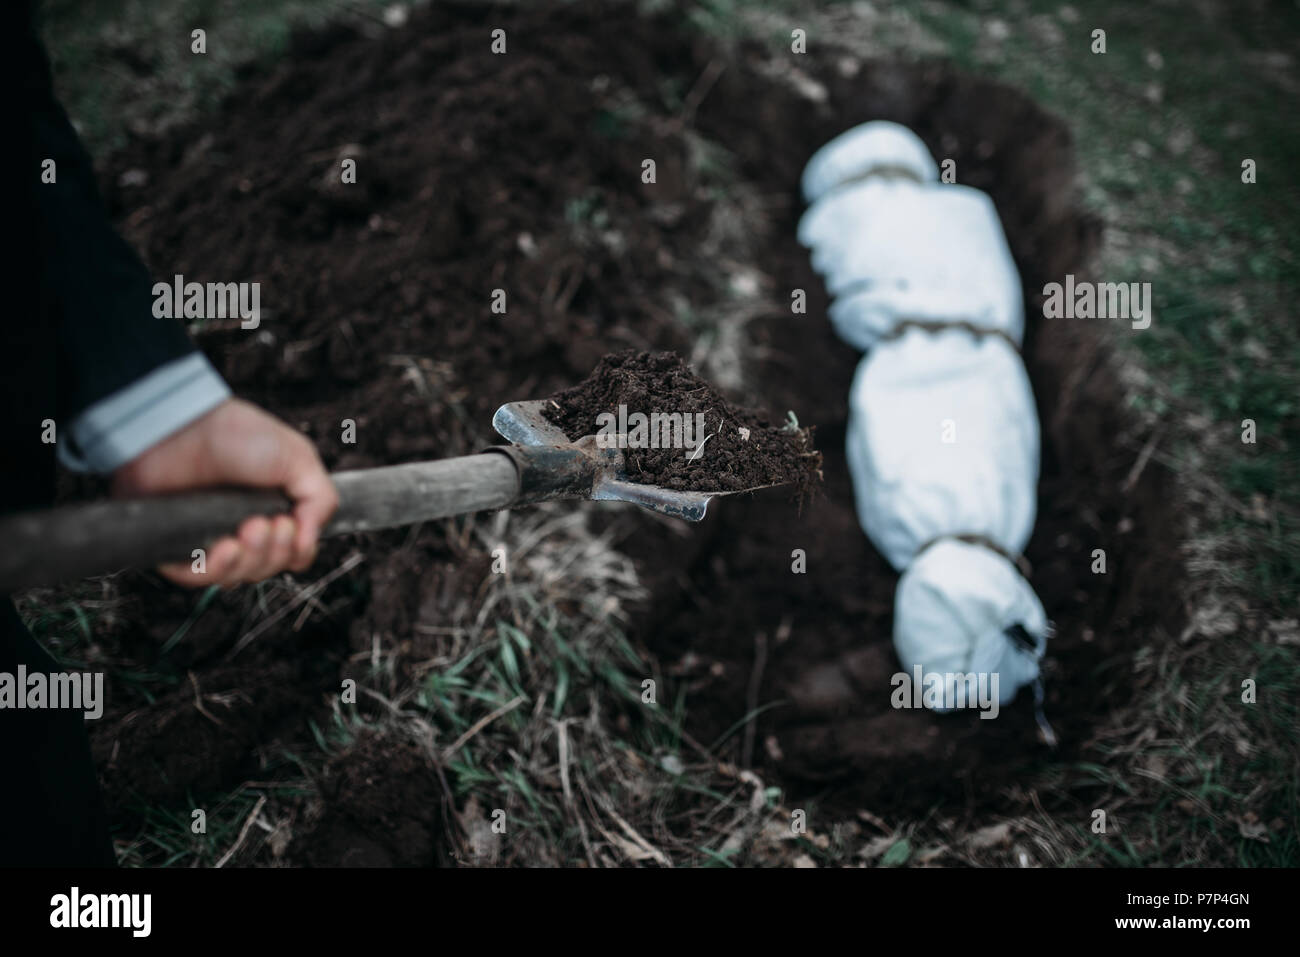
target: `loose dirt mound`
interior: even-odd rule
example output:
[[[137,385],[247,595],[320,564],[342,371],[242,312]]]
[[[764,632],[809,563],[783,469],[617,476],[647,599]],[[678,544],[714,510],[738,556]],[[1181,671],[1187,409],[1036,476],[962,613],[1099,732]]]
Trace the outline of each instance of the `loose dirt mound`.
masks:
[[[585,382],[551,396],[544,412],[572,441],[610,428],[611,422],[601,417],[612,414],[613,436],[622,433],[634,440],[624,455],[629,480],[646,484],[695,491],[733,491],[777,485],[792,485],[801,499],[807,496],[819,478],[820,456],[812,448],[810,429],[773,427],[765,413],[735,406],[690,370],[676,353],[627,351],[604,357]],[[677,432],[657,424],[664,415],[679,415]],[[687,428],[691,429],[689,449],[680,444]],[[699,415],[702,426],[694,428],[694,416]],[[638,426],[632,416],[644,417]]]
[[[726,756],[763,765],[775,781],[880,813],[927,807],[955,794],[981,803],[1014,781],[1021,765],[1042,755],[1025,700],[991,723],[889,709],[890,619],[895,577],[858,528],[842,449],[848,386],[858,356],[830,333],[824,292],[795,241],[798,173],[815,148],[851,124],[874,117],[913,125],[939,156],[956,158],[960,181],[992,192],[1022,270],[1031,307],[1044,278],[1082,272],[1096,230],[1070,206],[1070,151],[1065,130],[1017,93],[928,65],[863,65],[855,75],[800,57],[830,94],[818,105],[787,81],[789,49],[747,47],[733,59],[688,33],[677,14],[643,20],[627,7],[439,5],[375,40],[342,29],[311,37],[269,74],[254,75],[206,129],[130,148],[111,170],[145,169],[149,188],[108,186],[111,201],[157,276],[262,282],[263,325],[255,332],[213,326],[200,343],[236,389],[307,431],[333,469],[457,454],[491,441],[488,424],[497,403],[557,392],[588,373],[602,354],[624,348],[690,351],[689,325],[674,318],[683,302],[701,310],[723,302],[718,264],[702,255],[731,209],[725,191],[706,184],[700,137],[721,145],[732,185],[762,199],[742,226],[765,282],[747,316],[748,404],[818,423],[827,494],[800,518],[778,494],[731,499],[685,540],[647,518],[626,544],[655,593],[640,618],[640,638],[681,675],[694,734],[707,744],[755,708],[779,702],[719,748]],[[323,575],[359,546],[364,560],[233,660],[247,689],[287,668],[277,696],[227,740],[194,700],[225,690],[230,650],[272,606],[266,596],[222,596],[169,656],[150,643],[185,624],[188,606],[142,574],[122,580],[136,616],[106,651],[172,676],[175,694],[155,702],[124,689],[94,733],[119,821],[132,825],[131,793],[161,799],[237,785],[253,768],[264,776],[275,743],[304,742],[306,714],[321,716],[341,677],[384,647],[386,665],[402,676],[440,649],[437,629],[451,608],[473,601],[487,563],[478,549],[431,528],[331,543],[316,570]],[[1132,694],[1132,635],[1172,620],[1169,560],[1178,546],[1164,471],[1151,463],[1125,486],[1137,450],[1093,329],[1031,326],[1025,356],[1039,401],[1046,447],[1031,579],[1059,628],[1047,662],[1048,713],[1070,754],[1105,712]],[[404,821],[410,799],[386,788],[358,812],[348,791],[406,771],[362,758],[362,771],[336,766],[324,820]],[[427,861],[435,849],[418,841],[412,858],[384,837],[333,826],[307,859]],[[727,66],[685,123],[681,105],[717,62]],[[218,763],[190,761],[195,736],[232,754]],[[490,56],[487,35],[499,26],[511,37],[509,56]],[[357,187],[336,186],[341,158],[357,159]],[[1110,574],[1091,575],[1089,551],[1107,549]],[[807,290],[808,315],[790,315],[790,289]],[[643,158],[657,158],[657,183],[640,183]],[[356,421],[356,444],[339,441],[344,419]],[[791,572],[793,550],[806,552],[807,575]],[[161,793],[147,783],[159,764],[168,769]],[[506,292],[506,314],[492,311],[496,289]]]
[[[367,733],[327,764],[319,786],[320,806],[309,810],[307,827],[299,832],[289,854],[298,863],[314,866],[370,867],[430,867],[441,862],[443,828],[440,784],[427,758],[414,743]]]

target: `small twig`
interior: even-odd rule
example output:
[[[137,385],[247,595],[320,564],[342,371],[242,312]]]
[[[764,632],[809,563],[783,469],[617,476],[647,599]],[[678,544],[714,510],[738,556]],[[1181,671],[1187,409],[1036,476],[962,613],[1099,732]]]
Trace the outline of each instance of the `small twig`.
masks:
[[[207,710],[202,701],[202,697],[196,675],[191,669],[188,673],[194,690],[195,700],[195,706],[198,711],[218,726],[222,727],[223,723]]]
[[[710,439],[720,433],[715,432],[702,439],[700,443],[691,455],[687,456],[687,461],[693,461],[702,453],[705,443]]]
[[[227,657],[233,658],[255,639],[296,607],[313,598],[335,580],[364,560],[364,555],[354,551],[340,566],[300,592],[291,600],[287,602],[278,610],[240,638]]]
[[[662,866],[672,868],[672,863],[662,851],[652,845],[629,824],[623,817],[619,815],[605,795],[599,794],[596,799],[602,809],[612,818],[634,848],[640,851],[642,855],[654,860]],[[619,841],[597,822],[597,827],[614,843],[628,853],[624,842]]]
[[[715,755],[692,735],[683,729],[679,731],[680,738],[698,753],[702,759],[709,763],[715,763],[717,759]]]
[[[570,719],[553,722],[557,729],[557,739],[562,789],[565,801],[578,826],[581,840],[589,865],[593,868],[598,866],[590,841],[586,826],[574,800],[569,773],[570,758],[567,727]]]
[[[567,720],[562,721],[554,721],[557,731],[557,744],[562,790],[566,803],[572,803],[573,797],[569,773],[569,755],[567,725]]]
[[[456,847],[457,853],[464,854],[466,829],[455,804],[453,793],[440,762],[434,759],[433,766],[441,787],[441,800],[450,826],[451,838]]]
[[[301,610],[295,620],[292,629],[295,633],[300,631],[303,625],[310,616],[313,611],[322,611],[327,610],[314,595],[304,603]]]
[[[252,811],[247,817],[235,842],[225,854],[215,863],[215,868],[220,869],[232,858],[242,845],[257,818],[267,801],[266,794],[259,797]]]
[[[465,732],[451,745],[444,749],[443,756],[444,761],[450,760],[452,755],[490,723],[515,708],[525,700],[524,696],[520,695],[479,720]]]
[[[679,122],[683,127],[691,124],[698,108],[726,68],[726,63],[719,59],[712,59],[695,83],[685,98]]]
[[[1140,453],[1131,470],[1121,486],[1121,492],[1126,495],[1130,493],[1136,484],[1152,455],[1159,440],[1161,433],[1157,431],[1153,433]]]

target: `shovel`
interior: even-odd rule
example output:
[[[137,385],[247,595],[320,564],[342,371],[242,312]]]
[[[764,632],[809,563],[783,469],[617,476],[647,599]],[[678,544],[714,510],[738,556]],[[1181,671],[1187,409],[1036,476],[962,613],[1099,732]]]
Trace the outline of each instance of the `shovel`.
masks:
[[[492,417],[495,430],[511,444],[458,458],[332,473],[341,503],[322,536],[370,531],[481,511],[509,508],[560,498],[624,501],[688,521],[701,521],[712,498],[758,488],[712,492],[679,491],[627,481],[621,452],[616,448],[601,448],[594,435],[572,442],[543,416],[544,399],[503,404]],[[246,517],[289,513],[292,503],[276,490],[216,490],[128,500],[117,500],[13,514],[0,519],[0,594],[110,572],[129,566],[146,566],[193,559],[193,551],[235,531]]]

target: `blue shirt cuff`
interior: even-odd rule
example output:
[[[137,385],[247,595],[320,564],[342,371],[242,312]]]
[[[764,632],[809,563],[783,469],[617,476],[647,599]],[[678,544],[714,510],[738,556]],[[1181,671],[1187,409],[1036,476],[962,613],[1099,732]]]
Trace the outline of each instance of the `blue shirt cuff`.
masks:
[[[59,460],[68,468],[80,472],[110,473],[231,397],[231,390],[202,353],[194,352],[159,367],[149,374],[87,408],[74,421],[57,444]]]

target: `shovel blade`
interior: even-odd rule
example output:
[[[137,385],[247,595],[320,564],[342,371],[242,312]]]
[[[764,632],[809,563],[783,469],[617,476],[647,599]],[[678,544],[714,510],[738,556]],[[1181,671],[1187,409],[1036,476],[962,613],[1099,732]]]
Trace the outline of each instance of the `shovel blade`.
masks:
[[[701,521],[705,516],[709,502],[717,493],[681,491],[628,481],[621,465],[600,476],[593,486],[590,498],[594,500],[628,502],[663,514],[693,522]],[[522,446],[569,446],[574,445],[561,429],[545,417],[546,400],[529,400],[503,404],[493,416],[493,428],[507,441]]]
[[[705,516],[708,505],[715,493],[694,492],[674,490],[617,479],[608,479],[598,482],[593,488],[591,499],[596,500],[612,500],[629,502],[660,513],[694,522],[701,521]]]
[[[494,414],[492,423],[495,430],[509,442],[519,445],[532,446],[560,446],[572,444],[560,428],[546,418],[543,411],[547,403],[543,400],[530,400],[503,404]]]

